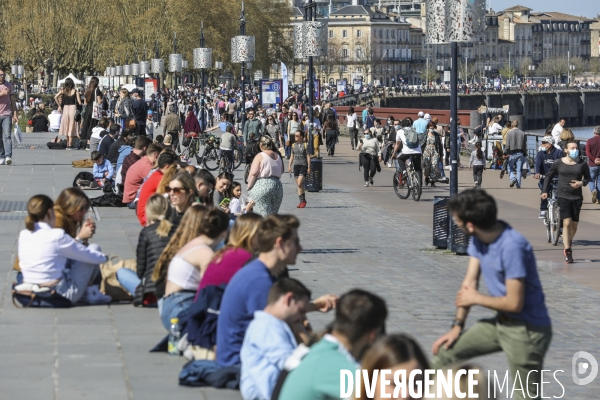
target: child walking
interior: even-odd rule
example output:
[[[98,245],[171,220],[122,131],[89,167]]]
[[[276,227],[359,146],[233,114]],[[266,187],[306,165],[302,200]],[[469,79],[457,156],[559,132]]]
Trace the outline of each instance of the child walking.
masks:
[[[310,173],[310,157],[308,154],[307,147],[304,142],[304,132],[297,130],[294,135],[295,141],[292,146],[291,156],[289,162],[289,170],[292,171],[292,165],[293,167],[293,174],[298,187],[298,193],[300,202],[297,208],[305,208],[307,203],[306,200],[304,188],[304,180],[307,173]]]
[[[475,145],[476,149],[471,153],[469,167],[473,169],[473,173],[474,185],[475,188],[481,188],[483,170],[485,169],[485,161],[483,152],[481,148],[482,144],[481,142],[476,142]]]

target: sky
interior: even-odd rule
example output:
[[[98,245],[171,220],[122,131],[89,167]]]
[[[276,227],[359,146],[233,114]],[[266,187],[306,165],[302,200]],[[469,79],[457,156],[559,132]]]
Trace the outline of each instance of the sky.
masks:
[[[517,5],[521,5],[532,9],[536,12],[541,11],[548,11],[561,12],[573,15],[582,16],[593,18],[600,14],[600,0],[488,0],[488,8],[491,4],[491,8],[496,11],[502,10]]]

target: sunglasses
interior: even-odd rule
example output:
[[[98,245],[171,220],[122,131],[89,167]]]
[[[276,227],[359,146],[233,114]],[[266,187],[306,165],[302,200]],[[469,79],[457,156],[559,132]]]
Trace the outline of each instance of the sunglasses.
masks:
[[[184,188],[176,188],[166,187],[165,190],[166,193],[168,193],[172,192],[177,195],[181,193],[186,191],[186,189]]]
[[[6,75],[4,74],[0,74],[0,77],[4,77]]]

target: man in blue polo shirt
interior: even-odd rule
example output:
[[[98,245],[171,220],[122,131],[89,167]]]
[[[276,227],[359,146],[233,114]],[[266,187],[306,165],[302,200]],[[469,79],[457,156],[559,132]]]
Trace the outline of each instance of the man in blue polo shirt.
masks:
[[[251,262],[236,273],[228,284],[223,296],[217,327],[217,362],[220,367],[228,367],[240,364],[240,352],[247,327],[254,317],[254,312],[265,309],[267,303],[269,290],[277,278],[287,274],[285,270],[286,266],[295,264],[297,255],[302,249],[298,235],[299,221],[294,215],[270,215],[261,222],[257,232],[259,255],[257,259]],[[316,299],[309,304],[307,311],[317,310],[326,312],[334,308],[337,297],[332,295],[325,295]]]
[[[418,119],[414,121],[412,126],[415,131],[420,135],[423,135],[426,131],[427,126],[428,122],[424,117],[425,113],[421,110],[418,114]]]
[[[445,366],[475,357],[501,351],[506,354],[518,399],[538,398],[543,361],[552,337],[551,322],[546,308],[543,290],[538,276],[536,262],[531,246],[523,236],[503,221],[497,220],[497,207],[494,199],[483,190],[470,189],[462,192],[450,199],[449,206],[456,224],[466,234],[473,237],[467,250],[470,257],[467,272],[456,298],[457,313],[450,331],[438,339],[433,345],[433,353],[436,357],[431,368],[440,369]],[[462,333],[470,307],[476,304],[496,311],[496,317],[481,320]],[[478,292],[478,282],[481,273],[488,289],[489,296]]]

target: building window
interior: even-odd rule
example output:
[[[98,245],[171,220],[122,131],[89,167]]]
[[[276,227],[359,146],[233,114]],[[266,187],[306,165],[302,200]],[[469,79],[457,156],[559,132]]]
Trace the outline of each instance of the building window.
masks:
[[[348,56],[349,52],[347,48],[343,48],[342,51],[342,58],[348,58]]]
[[[334,32],[333,30],[329,30],[329,38],[334,38]]]
[[[347,30],[343,30],[342,32],[342,36],[343,38],[347,38],[348,36],[348,32]]]
[[[362,36],[362,30],[358,30],[356,31],[357,33],[357,38],[361,38]]]

